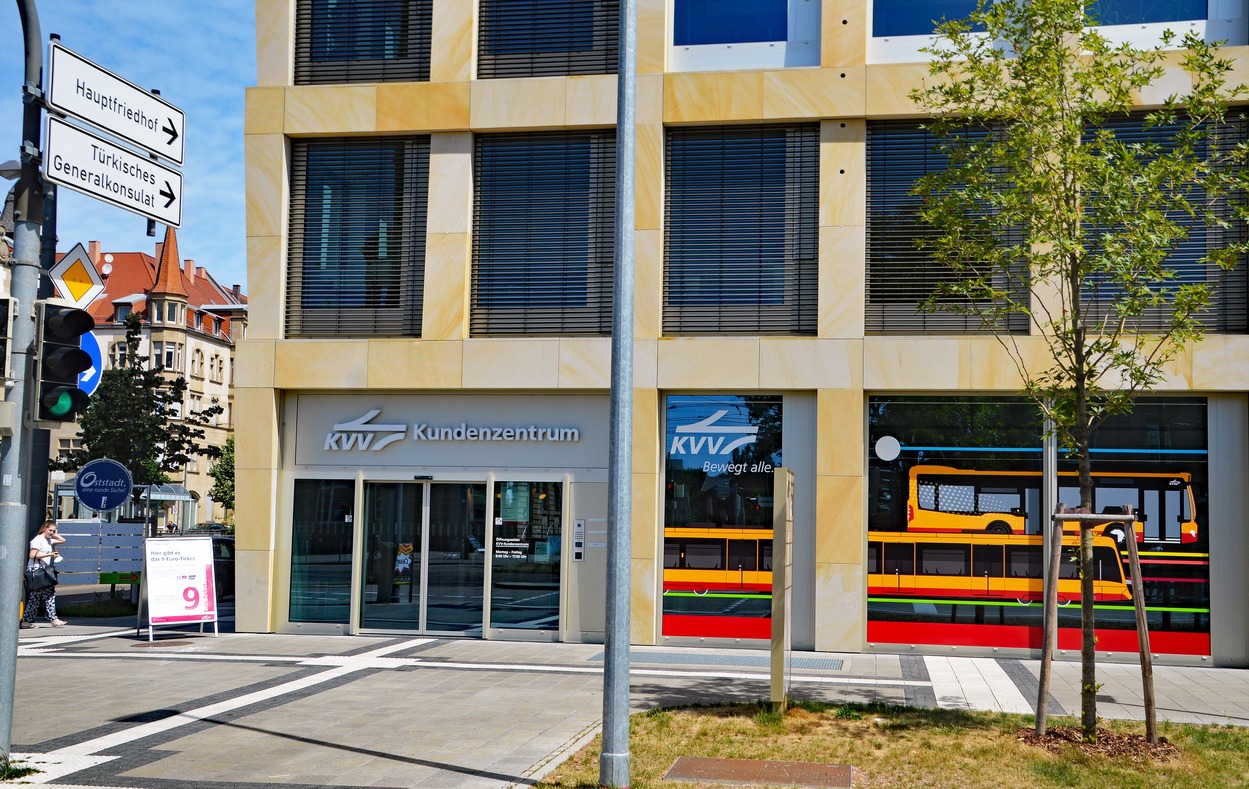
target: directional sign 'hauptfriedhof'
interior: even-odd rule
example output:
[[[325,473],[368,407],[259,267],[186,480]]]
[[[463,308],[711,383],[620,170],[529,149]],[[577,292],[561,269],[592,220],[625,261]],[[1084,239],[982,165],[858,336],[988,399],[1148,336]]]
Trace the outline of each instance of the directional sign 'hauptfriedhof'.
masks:
[[[44,178],[174,227],[181,226],[182,200],[182,177],[180,173],[58,119],[49,117],[45,149]]]
[[[82,120],[179,165],[183,163],[185,116],[180,109],[161,98],[117,76],[56,43],[52,43],[50,53],[49,84],[47,100],[50,107]]]

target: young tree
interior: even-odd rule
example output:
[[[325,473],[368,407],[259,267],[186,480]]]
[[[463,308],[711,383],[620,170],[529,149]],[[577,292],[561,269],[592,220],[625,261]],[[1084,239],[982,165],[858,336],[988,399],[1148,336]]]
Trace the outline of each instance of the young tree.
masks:
[[[209,475],[213,477],[214,483],[210,493],[213,500],[219,502],[228,510],[234,510],[234,437],[230,436],[227,440],[218,459],[210,466]]]
[[[1229,133],[1228,102],[1242,97],[1245,88],[1227,83],[1232,63],[1195,35],[1185,35],[1178,52],[1169,32],[1153,50],[1113,44],[1097,31],[1081,0],[982,0],[968,20],[943,23],[931,49],[930,81],[911,94],[918,107],[935,119],[929,124],[950,166],[920,180],[914,193],[922,199],[921,217],[933,230],[921,243],[948,276],[922,307],[978,316],[1014,361],[1024,390],[1052,421],[1060,445],[1078,464],[1081,506],[1091,508],[1093,493],[1089,448],[1091,435],[1106,417],[1130,411],[1135,396],[1166,380],[1168,365],[1204,332],[1202,322],[1221,273],[1243,264],[1247,148]],[[1080,553],[1082,588],[1082,727],[1086,739],[1096,734],[1091,524],[1082,523]],[[1173,255],[1192,230],[1204,247],[1183,275]],[[1032,336],[1020,337],[1002,328],[1008,315],[1027,315]],[[1163,96],[1164,86],[1183,85],[1184,94]],[[1038,708],[1038,731],[1044,730],[1045,699]],[[1121,134],[1132,126],[1145,134]]]
[[[213,417],[224,409],[215,403],[201,411],[188,411],[180,417],[188,385],[183,375],[170,375],[159,367],[151,367],[147,356],[140,353],[140,320],[134,312],[126,320],[126,355],[118,366],[106,369],[79,422],[83,446],[50,464],[50,468],[70,471],[77,470],[91,460],[107,457],[117,461],[129,470],[136,485],[160,484],[169,482],[168,473],[182,469],[195,454],[215,458],[221,455],[221,449],[204,443],[205,428]]]

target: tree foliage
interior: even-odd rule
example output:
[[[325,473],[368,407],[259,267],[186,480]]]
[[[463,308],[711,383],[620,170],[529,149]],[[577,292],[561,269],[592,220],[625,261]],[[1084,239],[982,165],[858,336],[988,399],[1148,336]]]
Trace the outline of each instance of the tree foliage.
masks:
[[[141,323],[136,313],[127,316],[125,356],[118,365],[104,370],[99,384],[79,422],[83,446],[50,463],[53,469],[75,471],[93,459],[112,458],[129,470],[136,485],[169,483],[169,472],[180,471],[196,454],[216,459],[221,453],[220,448],[204,443],[205,429],[212,418],[225,410],[215,402],[201,411],[183,411],[188,386],[185,378],[150,365],[148,355],[140,353]]]
[[[1165,381],[1170,363],[1204,332],[1202,321],[1221,273],[1243,264],[1247,147],[1230,133],[1228,104],[1244,96],[1244,86],[1229,84],[1233,62],[1192,32],[1177,42],[1169,32],[1154,49],[1112,43],[1094,27],[1081,0],[982,0],[970,19],[944,23],[930,53],[930,80],[911,97],[926,114],[949,168],[922,178],[914,191],[922,200],[921,218],[935,231],[920,243],[949,275],[922,307],[978,316],[1015,362],[1023,388],[1052,421],[1059,443],[1079,465],[1082,506],[1092,506],[1090,435],[1107,416],[1129,412],[1135,396]],[[1085,733],[1095,724],[1091,572],[1084,572],[1085,635],[1083,692]],[[1217,274],[1192,278],[1177,268],[1174,254],[1194,228],[1203,235],[1204,252],[1190,269]],[[1026,315],[1033,336],[1024,338],[1004,330],[1006,316]],[[1129,122],[1161,133],[1133,137],[1117,132]],[[1083,528],[1081,557],[1091,563],[1091,530]]]
[[[220,503],[228,510],[234,510],[234,437],[230,436],[216,461],[210,466],[209,475],[213,477],[214,483],[210,491],[212,499]]]

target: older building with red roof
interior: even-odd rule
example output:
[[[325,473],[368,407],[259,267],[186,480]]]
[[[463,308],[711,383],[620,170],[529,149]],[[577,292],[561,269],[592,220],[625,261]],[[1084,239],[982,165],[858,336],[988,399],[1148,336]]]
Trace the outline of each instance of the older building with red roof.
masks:
[[[233,430],[233,377],[235,342],[246,334],[247,301],[238,284],[226,289],[192,259],[180,260],[175,229],[167,228],[163,242],[155,244],[155,255],[142,252],[105,252],[98,241],[89,242],[87,254],[106,285],[103,293],[88,307],[96,323],[95,332],[107,368],[116,365],[125,345],[125,320],[131,312],[139,314],[142,324],[141,352],[172,375],[183,375],[188,383],[187,402],[183,403],[184,412],[196,412],[218,403],[225,409],[206,432],[206,443],[223,447]],[[187,491],[171,502],[165,518],[185,528],[201,522],[222,521],[227,514],[209,495],[214,480],[208,475],[210,460],[198,457],[172,478]],[[52,432],[51,452],[61,456],[81,443],[76,426],[71,424]],[[58,512],[71,502],[58,501]]]

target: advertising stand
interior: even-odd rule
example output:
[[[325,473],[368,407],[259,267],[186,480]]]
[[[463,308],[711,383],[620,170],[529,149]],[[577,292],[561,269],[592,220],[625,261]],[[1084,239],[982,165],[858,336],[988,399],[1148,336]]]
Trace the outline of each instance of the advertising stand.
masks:
[[[145,618],[149,641],[153,641],[153,627],[157,625],[180,625],[199,622],[201,634],[205,623],[212,622],[214,638],[218,633],[218,612],[216,607],[212,542],[210,537],[185,537],[181,538],[148,538],[144,544],[144,566],[141,578],[141,596],[136,622],[136,634],[141,633]]]

